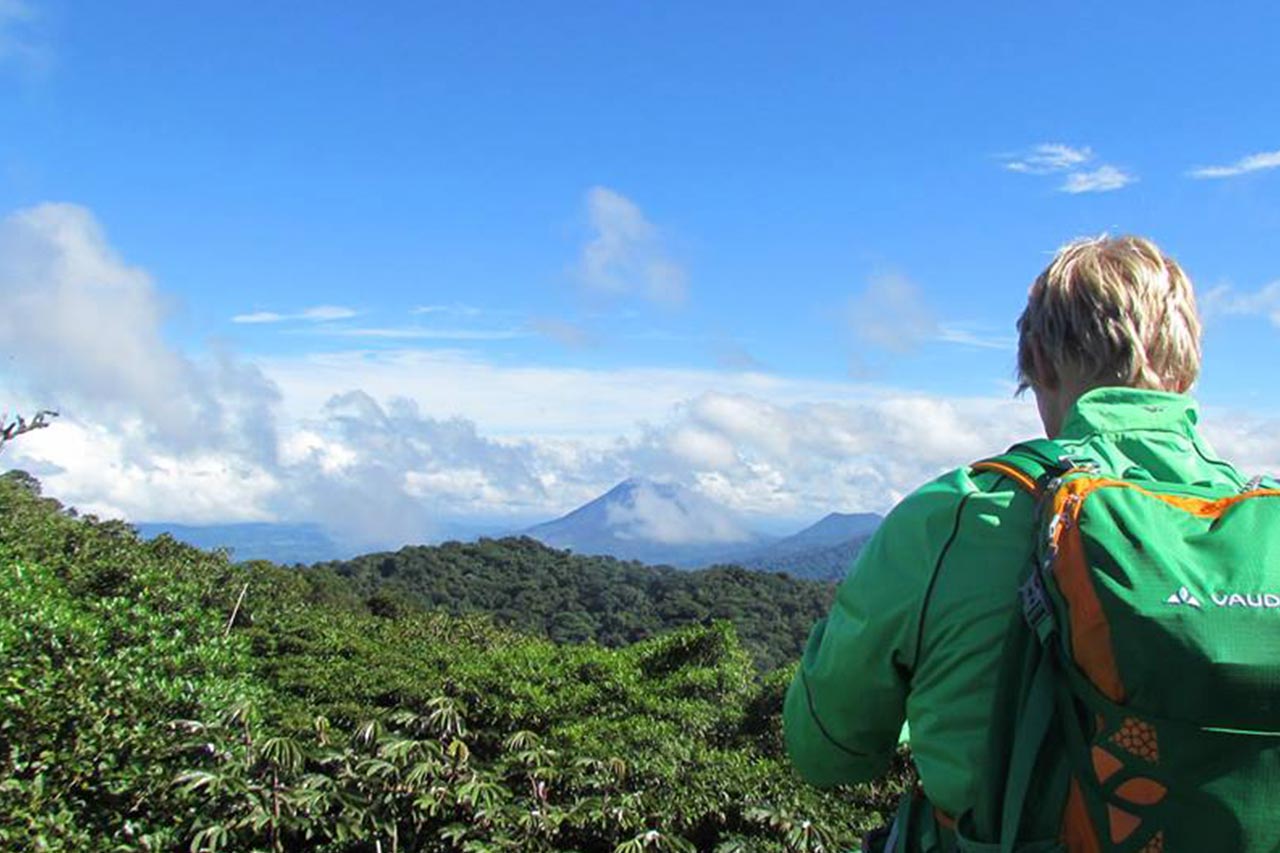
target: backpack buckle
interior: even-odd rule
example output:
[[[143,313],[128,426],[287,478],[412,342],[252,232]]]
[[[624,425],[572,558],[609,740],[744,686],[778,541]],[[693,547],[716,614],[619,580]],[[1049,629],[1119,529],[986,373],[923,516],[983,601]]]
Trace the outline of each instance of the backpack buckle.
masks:
[[[1027,579],[1019,588],[1019,597],[1024,617],[1029,625],[1042,642],[1046,642],[1055,629],[1053,615],[1040,571],[1033,570]]]
[[[1099,464],[1094,460],[1090,458],[1082,456],[1063,455],[1058,458],[1058,464],[1062,467],[1064,474],[1074,472],[1097,473],[1100,469]]]
[[[1243,494],[1260,489],[1263,485],[1267,478],[1262,475],[1252,477],[1241,489],[1239,493]]]

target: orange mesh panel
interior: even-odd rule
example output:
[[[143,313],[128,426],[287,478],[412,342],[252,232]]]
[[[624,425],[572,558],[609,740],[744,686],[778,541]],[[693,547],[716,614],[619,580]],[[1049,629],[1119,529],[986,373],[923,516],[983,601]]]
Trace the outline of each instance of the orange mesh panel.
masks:
[[[1267,496],[1280,497],[1280,489],[1259,489],[1214,500],[1182,496],[1158,494],[1126,481],[1103,478],[1081,477],[1064,484],[1055,499],[1055,511],[1067,496],[1075,496],[1081,501],[1089,494],[1099,489],[1112,487],[1130,489],[1200,517],[1218,517],[1234,505],[1248,499]]]
[[[1135,717],[1127,717],[1119,731],[1112,735],[1111,742],[1133,755],[1154,764],[1159,762],[1159,743],[1156,729],[1149,723]]]
[[[1124,702],[1124,688],[1114,656],[1109,623],[1094,588],[1089,567],[1085,559],[1083,543],[1075,524],[1079,503],[1072,510],[1070,524],[1061,524],[1058,539],[1058,553],[1053,568],[1060,590],[1068,602],[1070,615],[1072,656],[1078,666],[1100,691],[1114,702]]]
[[[1095,774],[1099,781],[1104,783],[1123,767],[1122,762],[1108,751],[1099,746],[1093,746],[1092,751],[1092,758]]]
[[[1110,828],[1110,835],[1112,843],[1119,843],[1124,841],[1137,829],[1141,822],[1140,818],[1113,805],[1107,805]]]
[[[1096,830],[1087,810],[1079,782],[1073,776],[1063,816],[1062,837],[1063,843],[1071,853],[1100,853],[1100,847]]]
[[[1116,795],[1125,800],[1134,804],[1148,806],[1153,805],[1163,799],[1167,792],[1167,787],[1150,778],[1140,777],[1126,781],[1116,789]]]

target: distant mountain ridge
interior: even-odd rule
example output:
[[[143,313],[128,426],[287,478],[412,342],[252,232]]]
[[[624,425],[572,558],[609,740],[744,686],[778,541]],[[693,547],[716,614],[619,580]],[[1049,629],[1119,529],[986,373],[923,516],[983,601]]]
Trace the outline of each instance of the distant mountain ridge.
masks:
[[[751,529],[730,510],[683,486],[633,477],[618,484],[606,493],[559,518],[518,532],[549,546],[583,554],[607,556],[686,568],[733,562],[774,539]]]
[[[872,513],[844,513],[832,512],[816,523],[791,536],[784,538],[743,556],[740,561],[744,567],[766,571],[785,572],[797,577],[816,580],[840,581],[852,565],[862,547],[883,521],[880,515]]]
[[[856,538],[868,536],[875,531],[883,520],[879,514],[871,513],[849,513],[831,512],[819,521],[795,534],[780,540],[769,546],[768,551],[776,553],[794,553],[812,548],[838,545]]]
[[[732,512],[684,486],[635,478],[623,482],[599,497],[557,519],[517,532],[556,548],[569,549],[582,554],[611,556],[654,564],[667,564],[687,569],[730,563],[761,571],[786,572],[802,578],[829,581],[842,579],[862,546],[883,520],[878,514],[832,512],[813,525],[781,540],[755,532]]]
[[[737,514],[687,487],[633,477],[559,518],[505,535],[526,535],[550,547],[582,554],[692,569],[719,564],[735,564],[758,571],[785,572],[799,578],[825,581],[840,580],[882,518],[874,513],[833,513],[792,535],[780,538],[755,531]],[[248,523],[189,525],[164,522],[144,522],[134,524],[145,539],[166,533],[200,548],[228,548],[235,560],[265,559],[280,564],[306,564],[349,559],[361,550],[333,539],[322,526],[312,523]],[[476,536],[462,534],[446,538],[468,541]]]
[[[133,525],[144,539],[152,539],[163,534],[169,534],[178,540],[203,549],[227,548],[235,561],[262,559],[284,565],[302,563],[306,564],[354,557],[354,549],[337,544],[320,525],[309,523],[280,523],[258,522],[208,525],[188,525],[164,522],[140,522]]]

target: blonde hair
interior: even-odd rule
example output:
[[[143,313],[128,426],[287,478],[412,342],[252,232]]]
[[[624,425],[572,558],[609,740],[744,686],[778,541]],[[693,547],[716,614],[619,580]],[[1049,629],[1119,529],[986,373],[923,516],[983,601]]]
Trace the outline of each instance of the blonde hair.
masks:
[[[1054,376],[1037,376],[1031,350],[1037,347],[1054,371],[1070,368],[1091,385],[1114,385],[1186,392],[1199,375],[1201,327],[1191,282],[1178,264],[1147,239],[1135,236],[1101,237],[1077,240],[1061,248],[1029,289],[1027,306],[1019,319],[1018,376],[1021,391],[1029,387],[1053,387]]]

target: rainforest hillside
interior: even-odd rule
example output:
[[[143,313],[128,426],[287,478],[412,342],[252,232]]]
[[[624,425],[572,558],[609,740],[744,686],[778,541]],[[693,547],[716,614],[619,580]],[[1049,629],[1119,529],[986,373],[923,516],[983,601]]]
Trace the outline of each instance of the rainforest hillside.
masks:
[[[796,660],[813,623],[828,611],[834,592],[833,585],[727,566],[690,572],[604,557],[577,556],[524,537],[404,548],[397,552],[367,555],[348,561],[319,564],[308,571],[331,572],[351,580],[361,595],[386,608],[421,606],[461,614],[477,612],[490,614],[501,624],[559,642],[594,641],[614,648],[681,627],[722,619],[733,623],[741,640],[761,668],[770,669]]]
[[[760,677],[727,621],[689,627],[615,650],[590,643],[563,646],[496,625],[489,617],[394,607],[334,572],[286,570],[267,563],[236,564],[164,537],[143,544],[128,525],[77,516],[38,494],[30,478],[0,477],[0,652],[7,668],[0,682],[0,850],[286,851],[475,853],[565,851],[582,853],[835,851],[854,847],[860,832],[880,821],[904,781],[820,793],[797,780],[781,752],[778,714],[789,670]]]

